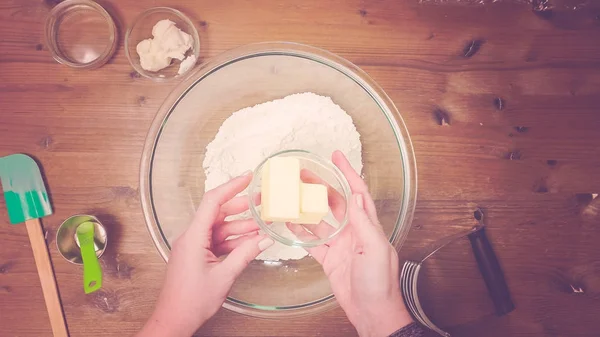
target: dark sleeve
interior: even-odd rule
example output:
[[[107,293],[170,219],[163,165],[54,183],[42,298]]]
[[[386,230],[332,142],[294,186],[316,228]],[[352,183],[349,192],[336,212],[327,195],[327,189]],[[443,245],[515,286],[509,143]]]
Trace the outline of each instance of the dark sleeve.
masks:
[[[420,326],[413,322],[390,335],[389,337],[423,337],[424,335],[424,331]]]

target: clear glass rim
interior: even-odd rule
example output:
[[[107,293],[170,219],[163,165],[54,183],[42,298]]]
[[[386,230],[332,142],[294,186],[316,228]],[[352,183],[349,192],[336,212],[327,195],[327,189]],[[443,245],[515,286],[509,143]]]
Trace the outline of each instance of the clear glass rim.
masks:
[[[131,66],[142,76],[157,82],[166,82],[174,79],[183,77],[188,75],[198,61],[200,53],[200,40],[198,31],[192,20],[188,18],[185,14],[178,10],[170,7],[154,7],[146,10],[137,16],[127,30],[125,36],[125,54]],[[132,32],[138,24],[150,14],[158,13],[159,12],[169,12],[180,18],[183,21],[190,27],[192,31],[187,33],[192,36],[194,43],[193,53],[196,58],[193,66],[187,71],[180,75],[169,77],[163,77],[153,76],[152,73],[145,70],[133,60],[135,56],[134,51],[130,50],[130,40]]]
[[[97,68],[107,63],[113,55],[116,50],[118,42],[117,28],[112,17],[102,6],[95,2],[90,0],[67,0],[60,3],[53,8],[46,19],[45,26],[45,33],[46,43],[51,54],[56,61],[67,66],[80,69],[92,69]],[[108,26],[110,35],[105,49],[102,54],[92,61],[85,63],[74,62],[65,57],[58,46],[56,39],[56,30],[61,21],[62,16],[70,10],[74,10],[79,6],[84,6],[97,12],[105,19]]]
[[[256,168],[251,182],[249,186],[248,200],[249,208],[254,219],[262,230],[268,234],[272,238],[286,245],[291,246],[307,248],[318,246],[330,241],[344,229],[348,222],[348,211],[351,194],[350,187],[342,172],[334,165],[328,161],[308,151],[299,149],[293,149],[278,152],[271,155],[263,160]],[[336,179],[342,188],[343,196],[346,202],[344,212],[344,216],[338,228],[327,238],[306,242],[289,239],[272,230],[270,226],[265,223],[261,218],[254,201],[254,194],[252,193],[256,188],[260,178],[256,173],[261,171],[265,163],[271,158],[288,154],[294,154],[303,159],[310,160],[320,165],[333,172]]]
[[[227,51],[213,58],[196,69],[169,94],[159,109],[146,137],[140,165],[140,197],[147,228],[158,251],[166,262],[169,258],[170,247],[164,234],[159,226],[152,196],[152,165],[157,144],[169,117],[176,107],[178,102],[198,83],[222,67],[248,58],[273,55],[283,55],[299,57],[321,63],[341,72],[361,86],[376,102],[386,117],[396,136],[404,169],[404,179],[402,205],[389,241],[399,250],[407,235],[412,221],[417,195],[417,172],[416,161],[411,140],[405,123],[395,105],[379,85],[362,70],[355,65],[339,56],[319,48],[292,42],[275,41],[250,44]],[[255,305],[230,297],[224,302],[223,307],[238,313],[254,317],[279,319],[280,318],[306,316],[330,310],[338,306],[334,296],[330,295],[302,305],[280,307]],[[398,224],[405,224],[402,229]]]

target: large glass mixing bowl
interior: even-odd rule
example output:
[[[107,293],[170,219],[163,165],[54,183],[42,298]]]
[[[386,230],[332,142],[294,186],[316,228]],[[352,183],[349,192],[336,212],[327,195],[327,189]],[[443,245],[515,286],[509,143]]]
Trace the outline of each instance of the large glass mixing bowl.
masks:
[[[222,54],[197,69],[168,96],[158,112],[147,137],[141,163],[140,181],[142,206],[149,231],[161,255],[168,261],[171,244],[187,227],[204,193],[205,175],[202,166],[206,147],[214,138],[223,121],[237,110],[296,93],[310,92],[329,97],[351,116],[361,137],[364,167],[362,172],[375,201],[380,220],[391,243],[399,249],[410,227],[416,198],[416,166],[410,138],[401,116],[388,96],[368,75],[351,63],[324,50],[300,44],[278,42],[247,45]],[[308,256],[303,259],[273,262],[253,261],[236,282],[224,305],[228,309],[244,314],[260,317],[277,318],[311,314],[335,307],[336,303],[321,267],[312,257]]]

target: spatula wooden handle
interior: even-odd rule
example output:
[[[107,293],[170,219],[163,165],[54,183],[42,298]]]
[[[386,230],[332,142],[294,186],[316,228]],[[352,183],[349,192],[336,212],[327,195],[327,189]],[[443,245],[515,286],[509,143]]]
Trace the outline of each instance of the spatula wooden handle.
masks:
[[[39,219],[32,219],[25,222],[39,276],[44,297],[54,337],[68,337],[67,328],[63,313],[56,282],[42,227]]]

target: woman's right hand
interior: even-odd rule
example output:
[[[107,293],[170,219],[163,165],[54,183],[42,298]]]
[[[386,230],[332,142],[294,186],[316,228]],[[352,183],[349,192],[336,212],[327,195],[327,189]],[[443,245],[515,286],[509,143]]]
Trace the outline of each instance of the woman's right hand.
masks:
[[[341,152],[337,151],[332,155],[332,161],[346,177],[352,192],[352,197],[349,201],[349,222],[345,229],[327,244],[308,249],[310,253],[322,266],[329,280],[333,292],[338,302],[361,337],[385,337],[411,323],[412,319],[405,306],[400,289],[399,278],[399,262],[397,253],[386,237],[377,217],[375,205],[364,182]],[[289,228],[297,235],[306,236],[310,235],[325,236],[325,232],[333,229],[323,222],[310,232],[304,231],[301,226],[293,226]],[[330,187],[329,192],[330,204],[334,213],[336,212],[335,206],[344,205],[342,196]],[[304,171],[303,181],[308,182],[316,182],[317,178]]]

